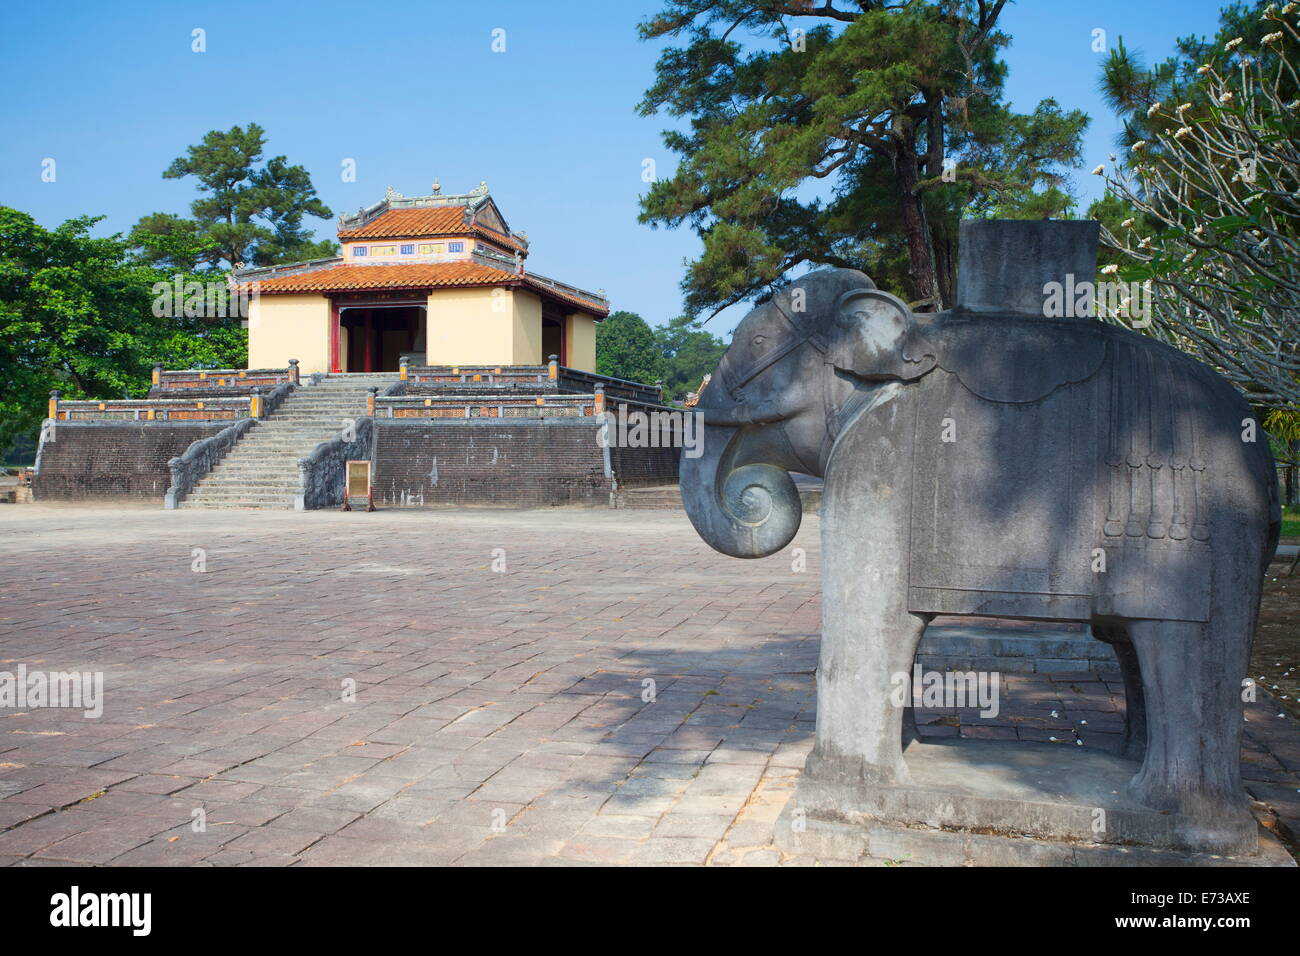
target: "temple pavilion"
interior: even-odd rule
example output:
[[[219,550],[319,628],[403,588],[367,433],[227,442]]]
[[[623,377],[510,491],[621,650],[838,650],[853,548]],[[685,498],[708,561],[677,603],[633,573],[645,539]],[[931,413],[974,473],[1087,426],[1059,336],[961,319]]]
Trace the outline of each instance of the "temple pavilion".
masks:
[[[442,194],[436,182],[429,196],[407,197],[389,188],[383,200],[339,220],[340,257],[235,272],[233,280],[255,292],[248,315],[249,368],[283,368],[291,357],[299,360],[301,372],[396,372],[404,356],[411,365],[542,365],[554,354],[564,366],[594,373],[596,324],[610,312],[603,290],[593,293],[531,272],[524,267],[529,250],[527,234],[512,231],[483,183],[460,195]]]

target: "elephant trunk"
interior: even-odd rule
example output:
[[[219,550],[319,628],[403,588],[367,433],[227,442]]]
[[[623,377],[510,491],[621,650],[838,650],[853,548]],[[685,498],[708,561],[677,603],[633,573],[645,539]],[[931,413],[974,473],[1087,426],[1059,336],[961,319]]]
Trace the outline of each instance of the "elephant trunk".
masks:
[[[680,481],[684,506],[693,525],[702,538],[716,550],[735,557],[756,558],[773,554],[790,542],[800,526],[802,509],[797,489],[787,471],[773,465],[761,463],[736,464],[743,433],[735,429],[705,424],[702,454],[697,458],[682,457]]]
[[[722,427],[735,428],[750,425],[771,424],[782,420],[787,417],[787,410],[784,406],[784,400],[777,399],[750,405],[741,403],[727,408],[705,407],[700,409],[704,416],[705,423]]]

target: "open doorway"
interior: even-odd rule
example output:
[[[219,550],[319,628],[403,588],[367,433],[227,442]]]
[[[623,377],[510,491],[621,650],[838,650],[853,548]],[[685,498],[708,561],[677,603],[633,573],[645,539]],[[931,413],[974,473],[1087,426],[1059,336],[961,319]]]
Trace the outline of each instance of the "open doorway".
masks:
[[[551,355],[558,355],[560,365],[567,365],[567,344],[564,317],[562,313],[548,304],[543,308],[542,325],[542,354],[541,359],[543,363],[548,362]]]
[[[342,306],[339,311],[338,353],[334,368],[346,372],[391,372],[400,370],[400,357],[406,353],[423,351],[425,347],[426,325],[426,311],[425,306],[410,304]]]

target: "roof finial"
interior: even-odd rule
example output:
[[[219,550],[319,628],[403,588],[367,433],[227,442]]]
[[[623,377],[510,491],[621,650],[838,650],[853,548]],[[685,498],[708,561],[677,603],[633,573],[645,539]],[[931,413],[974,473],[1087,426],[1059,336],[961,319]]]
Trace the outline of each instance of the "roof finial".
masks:
[[[440,189],[441,189],[439,180],[436,177],[432,185],[432,193],[436,195],[440,193]]]

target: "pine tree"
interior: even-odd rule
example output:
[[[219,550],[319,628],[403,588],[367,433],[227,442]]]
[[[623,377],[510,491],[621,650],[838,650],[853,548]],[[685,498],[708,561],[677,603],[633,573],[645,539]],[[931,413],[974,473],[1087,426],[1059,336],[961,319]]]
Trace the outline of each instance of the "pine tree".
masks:
[[[673,227],[688,223],[701,235],[705,248],[682,282],[691,315],[764,294],[802,263],[864,268],[883,286],[908,294],[918,309],[950,306],[955,286],[958,224],[963,215],[1043,218],[1064,215],[1073,205],[1063,167],[1077,165],[1087,117],[1046,99],[1030,114],[1017,114],[1000,98],[1006,69],[996,52],[1009,41],[995,26],[1006,0],[945,0],[902,4],[860,0],[853,10],[795,0],[755,3],[748,0],[669,0],[665,10],[640,26],[643,38],[682,37],[686,44],[664,50],[639,112],[689,118],[689,130],[667,130],[663,141],[682,158],[673,176],[655,182],[642,200],[641,221]]]

